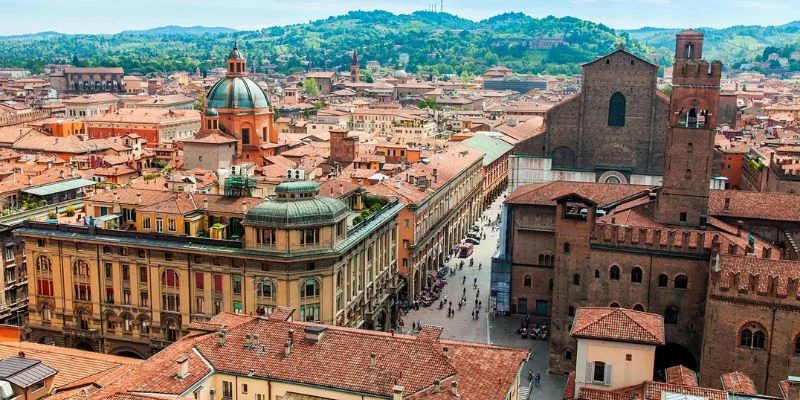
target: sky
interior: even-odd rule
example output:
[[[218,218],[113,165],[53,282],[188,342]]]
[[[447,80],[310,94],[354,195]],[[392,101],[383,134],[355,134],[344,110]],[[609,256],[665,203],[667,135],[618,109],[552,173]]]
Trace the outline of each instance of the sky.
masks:
[[[194,26],[220,26],[243,30],[258,29],[271,26],[305,22],[334,15],[339,15],[351,10],[385,10],[397,13],[408,13],[417,10],[426,10],[433,3],[440,6],[440,0],[233,0],[68,0],[0,0],[0,7],[3,17],[0,26],[0,35],[6,35],[53,31],[68,33],[115,33],[123,30],[144,29],[167,25]],[[550,15],[579,17],[619,29],[629,29],[647,26],[683,28],[710,27],[724,27],[734,25],[777,25],[800,19],[799,0],[443,0],[443,11],[474,20],[478,20],[509,11],[522,12],[538,18]]]

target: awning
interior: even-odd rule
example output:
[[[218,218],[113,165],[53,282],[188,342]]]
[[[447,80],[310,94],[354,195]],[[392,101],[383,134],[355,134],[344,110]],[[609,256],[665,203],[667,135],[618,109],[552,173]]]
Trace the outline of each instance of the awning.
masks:
[[[94,186],[97,182],[90,180],[79,178],[70,180],[57,182],[36,187],[28,188],[22,190],[20,192],[41,197],[87,187]]]

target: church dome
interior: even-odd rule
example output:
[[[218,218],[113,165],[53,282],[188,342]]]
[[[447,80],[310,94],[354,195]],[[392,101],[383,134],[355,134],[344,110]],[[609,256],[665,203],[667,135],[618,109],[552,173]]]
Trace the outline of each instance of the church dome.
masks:
[[[269,102],[265,93],[253,80],[246,77],[239,76],[233,77],[228,76],[218,81],[209,91],[207,97],[207,103],[209,107],[218,108],[264,108],[269,107]]]
[[[344,202],[336,198],[318,196],[319,184],[311,181],[293,181],[279,184],[275,189],[276,197],[270,200],[261,203],[248,211],[243,222],[244,225],[271,227],[287,227],[291,228],[304,226],[333,225],[342,219],[349,213],[349,209]]]

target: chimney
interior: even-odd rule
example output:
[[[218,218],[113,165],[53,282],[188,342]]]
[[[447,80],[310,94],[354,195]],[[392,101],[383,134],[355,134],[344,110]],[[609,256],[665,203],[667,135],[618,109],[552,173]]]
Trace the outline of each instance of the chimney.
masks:
[[[189,375],[189,371],[188,358],[186,355],[181,355],[176,361],[177,366],[176,375],[176,379],[181,380],[185,378]]]
[[[730,209],[730,197],[726,197],[724,200],[724,210],[726,210],[726,211]]]
[[[743,225],[743,221],[742,220],[738,220],[737,222],[736,231],[736,235],[737,237],[741,237],[741,229]]]
[[[136,204],[141,204],[141,193],[136,193]]]
[[[438,182],[437,181],[438,174],[438,170],[437,168],[433,168],[432,175],[434,179],[434,183]]]
[[[370,369],[375,369],[376,367],[376,354],[373,352],[371,352],[370,355]]]
[[[29,175],[28,178],[28,186],[34,185],[33,184],[32,175]]]
[[[65,172],[62,168],[59,172],[59,177],[60,179],[64,179],[65,177]]]
[[[344,190],[343,185],[344,184],[340,183],[340,195],[343,195],[344,194]]]
[[[260,340],[260,336],[257,334],[252,334],[251,337],[251,347],[257,348],[259,346]]]
[[[208,209],[208,202],[209,204],[208,198],[205,198],[203,201],[203,209],[206,210]]]
[[[455,397],[459,397],[458,390],[458,382],[454,380],[451,384],[451,392]]]
[[[440,390],[440,386],[441,382],[439,379],[435,379],[434,382],[433,392],[436,393],[438,393]]]
[[[218,332],[218,346],[224,346],[226,342],[227,336],[227,334],[225,330],[222,330]]]
[[[247,201],[243,201],[242,204],[242,211],[246,213],[247,211]]]
[[[392,400],[403,400],[403,397],[404,387],[399,385],[394,385],[392,388]]]
[[[284,348],[285,348],[285,356],[287,357],[291,354],[292,348],[292,344],[291,340],[286,340]]]
[[[443,355],[448,359],[450,358],[449,349],[447,346],[444,346],[443,349]]]

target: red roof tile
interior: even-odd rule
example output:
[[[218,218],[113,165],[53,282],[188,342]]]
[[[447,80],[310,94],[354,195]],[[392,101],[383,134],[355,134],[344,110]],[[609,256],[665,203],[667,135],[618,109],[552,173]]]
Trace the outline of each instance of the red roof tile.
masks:
[[[748,376],[740,372],[736,371],[731,373],[723,374],[721,377],[722,385],[724,390],[732,393],[754,395],[758,394],[755,388],[753,380]]]
[[[546,183],[539,183],[521,186],[508,196],[505,203],[510,204],[533,205],[555,206],[555,199],[568,194],[576,194],[593,201],[602,206],[622,200],[655,188],[651,186],[622,184],[592,183],[561,181],[555,181]]]
[[[692,370],[682,365],[666,368],[666,380],[668,383],[684,385],[685,386],[697,386],[697,377],[695,371]]]
[[[664,344],[664,333],[663,320],[660,315],[620,308],[594,307],[582,307],[577,310],[573,323],[571,334],[572,337],[659,345]]]
[[[800,195],[780,192],[753,192],[733,190],[722,191],[713,189],[709,194],[709,215],[724,217],[781,221],[800,222]],[[729,199],[727,209],[725,205],[726,199]]]

